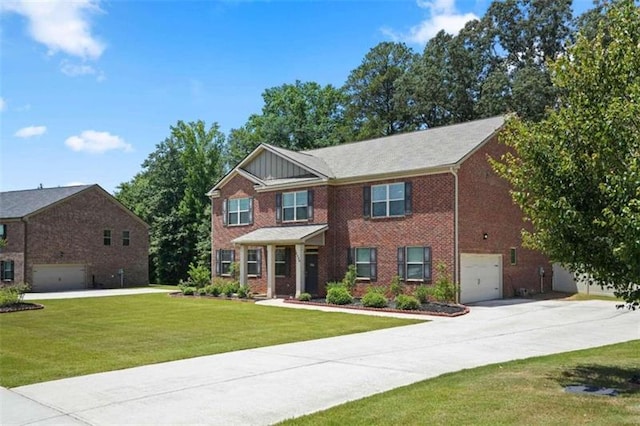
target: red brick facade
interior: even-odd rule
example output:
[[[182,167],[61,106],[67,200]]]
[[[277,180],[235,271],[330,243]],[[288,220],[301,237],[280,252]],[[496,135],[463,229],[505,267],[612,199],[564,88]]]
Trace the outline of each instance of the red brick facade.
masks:
[[[488,155],[498,157],[504,148],[494,136],[462,162],[458,171],[459,199],[459,248],[456,254],[455,241],[455,177],[452,170],[393,179],[347,184],[337,182],[311,187],[299,187],[294,190],[314,189],[314,212],[312,224],[328,224],[324,246],[318,247],[319,276],[318,294],[324,294],[324,283],[342,279],[347,268],[349,248],[360,247],[377,248],[377,285],[387,285],[398,272],[397,247],[418,246],[431,248],[433,277],[431,283],[437,278],[436,265],[441,262],[446,265],[449,278],[456,278],[456,257],[463,253],[489,253],[502,255],[503,297],[511,297],[519,287],[539,292],[540,282],[538,272],[540,265],[549,271],[544,280],[546,291],[551,289],[551,268],[545,256],[521,248],[520,232],[524,225],[520,210],[512,202],[507,183],[496,176],[488,162]],[[234,249],[232,240],[260,228],[288,225],[276,222],[275,205],[275,191],[255,191],[253,183],[238,173],[219,189],[219,197],[213,198],[212,233],[213,253],[218,249]],[[363,186],[410,181],[412,188],[412,212],[403,217],[372,218],[363,216]],[[223,227],[222,200],[253,196],[253,225]],[[295,295],[295,265],[291,265],[291,276],[276,278],[276,294],[280,296]],[[249,283],[255,292],[265,293],[267,288],[266,265],[266,249],[262,247],[262,273],[260,277],[249,277]],[[510,248],[517,248],[517,265],[510,265]],[[362,292],[371,281],[359,280],[358,293]],[[405,284],[412,288],[422,281],[410,281]],[[236,246],[235,251],[237,261],[239,251]]]
[[[21,220],[3,221],[7,226],[7,245],[0,254],[1,260],[15,260],[15,275],[14,282],[23,282],[32,283],[34,265],[84,265],[86,273],[85,287],[99,286],[108,288],[121,287],[119,270],[124,269],[124,286],[148,285],[148,253],[149,249],[148,228],[144,223],[98,186],[92,186]],[[104,245],[104,230],[111,230],[111,245]],[[123,231],[128,231],[129,237],[128,246],[123,243]]]

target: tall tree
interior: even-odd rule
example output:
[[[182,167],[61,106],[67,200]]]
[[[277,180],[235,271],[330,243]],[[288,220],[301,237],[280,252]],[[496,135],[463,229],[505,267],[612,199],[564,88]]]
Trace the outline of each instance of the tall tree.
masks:
[[[344,92],[331,85],[322,86],[317,83],[297,81],[293,84],[285,84],[267,89],[263,93],[264,104],[261,114],[253,114],[242,128],[231,130],[228,141],[229,162],[232,167],[262,142],[294,150],[303,150],[334,145],[345,141],[344,107],[346,100]]]
[[[186,278],[188,267],[191,262],[207,265],[210,261],[210,230],[209,202],[205,194],[222,175],[223,165],[222,152],[224,137],[215,123],[207,129],[203,121],[186,123],[179,121],[171,130],[170,136],[160,143],[142,165],[143,170],[130,181],[119,186],[115,197],[150,224],[150,259],[152,280],[161,283],[177,283],[179,279]]]
[[[640,9],[632,0],[620,0],[606,4],[604,17],[598,22],[596,34],[578,34],[576,43],[551,66],[552,80],[560,95],[560,106],[539,123],[526,122],[516,118],[509,121],[502,140],[514,150],[494,163],[497,171],[512,184],[514,201],[520,205],[533,226],[534,232],[524,234],[524,243],[548,254],[552,260],[562,262],[576,272],[589,274],[595,281],[614,288],[617,296],[624,298],[630,307],[640,307]]]
[[[382,42],[368,52],[360,65],[350,73],[345,84],[344,89],[349,97],[346,114],[348,122],[352,126],[355,140],[389,135],[417,128],[416,124],[405,102],[399,101],[396,96],[396,83],[410,68],[417,55],[403,43]]]

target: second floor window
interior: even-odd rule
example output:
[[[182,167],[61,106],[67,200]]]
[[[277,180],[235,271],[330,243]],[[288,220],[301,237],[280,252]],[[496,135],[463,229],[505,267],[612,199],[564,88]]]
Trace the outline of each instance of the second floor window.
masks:
[[[130,231],[123,231],[122,236],[122,245],[125,246],[129,246],[130,244]]]
[[[407,215],[412,213],[412,190],[411,182],[401,182],[395,183],[370,186],[365,186],[363,190],[363,213],[365,217],[372,217],[376,218],[387,217],[398,217]]]
[[[246,225],[251,223],[251,218],[252,198],[238,198],[236,199],[231,199],[227,200],[227,224],[232,226],[235,225]]]
[[[0,224],[0,239],[6,239],[7,237],[7,225],[5,224]]]
[[[111,230],[104,230],[103,233],[103,244],[106,246],[110,246],[111,244]]]
[[[313,190],[305,190],[303,191],[280,193],[276,193],[276,222],[313,221]]]

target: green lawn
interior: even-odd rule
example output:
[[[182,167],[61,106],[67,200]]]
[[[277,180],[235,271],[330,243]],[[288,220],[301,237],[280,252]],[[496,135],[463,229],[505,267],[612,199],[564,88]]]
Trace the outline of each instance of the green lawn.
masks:
[[[598,348],[499,364],[453,373],[349,403],[315,414],[284,422],[291,425],[413,425],[421,424],[448,425],[492,425],[505,424],[550,425],[588,424],[601,425],[640,425],[640,386],[629,383],[629,379],[640,372],[640,339],[631,342]],[[585,384],[618,389],[622,393],[617,397],[568,394],[563,388],[570,384]]]
[[[172,298],[164,294],[39,301],[46,306],[41,310],[0,314],[0,385],[10,387],[103,371],[107,371],[148,364],[257,347],[333,336],[417,323],[421,321],[261,306],[246,302],[190,298]]]

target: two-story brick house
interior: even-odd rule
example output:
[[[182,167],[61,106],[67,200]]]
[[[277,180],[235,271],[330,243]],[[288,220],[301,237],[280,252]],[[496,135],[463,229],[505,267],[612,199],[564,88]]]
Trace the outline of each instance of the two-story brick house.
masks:
[[[507,182],[496,176],[488,161],[489,157],[497,158],[507,149],[497,141],[497,133],[504,124],[504,116],[303,152],[295,152],[265,144],[260,145],[213,187],[209,194],[212,200],[212,249],[216,276],[228,276],[230,265],[239,261],[240,281],[271,297],[297,295],[304,291],[323,295],[325,282],[342,279],[349,264],[356,265],[360,292],[368,283],[388,284],[397,274],[410,289],[417,283],[433,284],[437,264],[445,263],[450,278],[460,284],[462,303],[513,296],[521,288],[533,293],[551,289],[551,268],[545,256],[521,247],[521,231],[525,226],[520,209],[512,203]]]
[[[0,193],[0,237],[6,240],[5,246],[0,249],[0,271],[3,284],[28,282],[34,291],[55,291],[105,287],[148,285],[148,261],[149,241],[147,224],[126,208],[112,196],[96,184],[64,187],[4,192]]]

